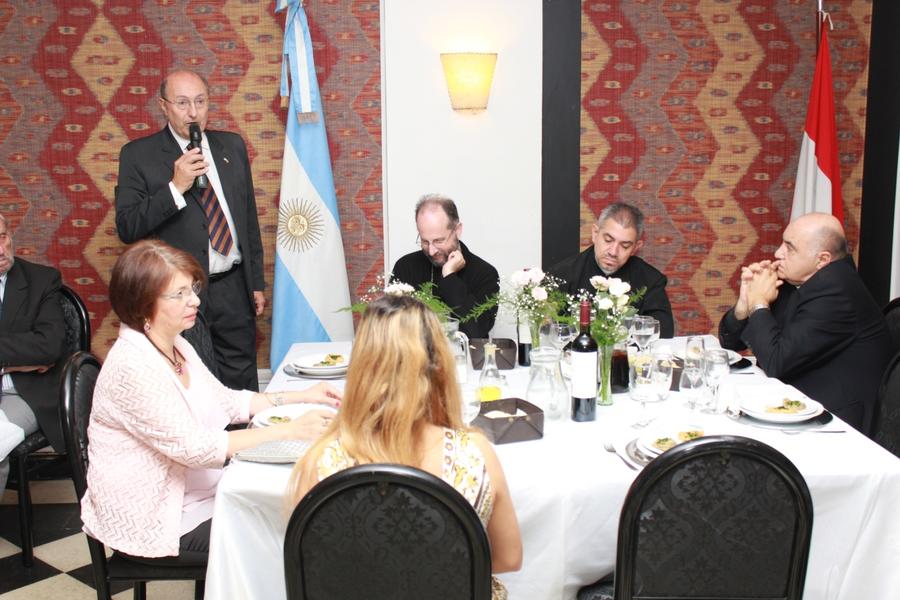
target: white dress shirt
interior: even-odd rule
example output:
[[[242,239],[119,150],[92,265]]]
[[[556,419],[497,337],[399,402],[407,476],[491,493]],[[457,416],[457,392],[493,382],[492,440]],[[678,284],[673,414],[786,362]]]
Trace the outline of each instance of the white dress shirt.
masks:
[[[201,143],[202,152],[206,161],[210,165],[207,175],[221,206],[234,242],[228,255],[224,256],[213,249],[210,242],[209,247],[209,275],[227,272],[236,264],[241,261],[241,255],[238,249],[238,239],[234,223],[221,183],[215,162],[206,136],[203,132]],[[183,194],[178,191],[173,182],[169,181],[169,187],[176,205],[181,211],[187,204]],[[190,141],[178,135],[170,125],[168,125],[170,131],[183,152],[187,152],[186,148]]]

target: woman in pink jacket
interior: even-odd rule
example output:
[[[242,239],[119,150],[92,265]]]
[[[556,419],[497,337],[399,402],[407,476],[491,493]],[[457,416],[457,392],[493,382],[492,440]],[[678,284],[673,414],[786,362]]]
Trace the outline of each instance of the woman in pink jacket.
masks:
[[[108,355],[97,380],[88,430],[89,448],[88,489],[82,500],[82,517],[86,533],[133,559],[171,557],[171,564],[206,564],[214,495],[226,459],[239,451],[274,439],[316,439],[328,425],[339,402],[340,392],[322,383],[303,391],[269,394],[230,390],[218,382],[180,332],[193,326],[200,303],[199,295],[205,274],[193,256],[155,240],[144,240],[127,248],[113,267],[109,291],[111,304],[121,322],[119,336]],[[226,425],[245,422],[256,413],[271,406],[296,402],[322,403],[323,409],[310,411],[290,423],[228,432]]]

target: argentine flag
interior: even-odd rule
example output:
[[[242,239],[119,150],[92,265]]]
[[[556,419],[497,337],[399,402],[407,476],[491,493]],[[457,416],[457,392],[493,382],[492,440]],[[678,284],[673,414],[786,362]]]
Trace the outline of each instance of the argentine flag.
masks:
[[[287,8],[283,55],[281,95],[289,98],[275,256],[272,335],[270,360],[273,369],[278,366],[293,343],[350,340],[353,336],[352,315],[339,309],[350,306],[349,289],[332,172],[321,101],[314,68],[312,46],[307,19],[300,0],[276,0],[276,13]]]

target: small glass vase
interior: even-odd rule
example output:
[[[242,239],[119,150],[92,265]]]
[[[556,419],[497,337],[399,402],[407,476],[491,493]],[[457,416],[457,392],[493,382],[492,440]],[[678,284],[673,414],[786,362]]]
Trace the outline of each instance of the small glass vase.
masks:
[[[597,404],[601,406],[608,406],[613,405],[611,385],[612,363],[613,353],[615,348],[615,344],[603,344],[599,346],[598,374],[599,376],[599,386],[597,394]]]

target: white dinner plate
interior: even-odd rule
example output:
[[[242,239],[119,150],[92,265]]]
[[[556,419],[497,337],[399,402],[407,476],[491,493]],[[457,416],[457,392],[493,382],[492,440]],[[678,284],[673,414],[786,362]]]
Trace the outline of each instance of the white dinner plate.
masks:
[[[689,440],[681,440],[679,436],[680,432],[697,431],[703,432],[701,437],[712,434],[707,429],[695,424],[684,424],[682,425],[659,427],[640,436],[637,440],[637,448],[643,453],[650,456],[657,456],[664,451],[654,445],[657,440],[668,437],[676,441],[676,445]]]
[[[748,415],[758,420],[776,423],[797,423],[813,419],[823,412],[823,406],[818,402],[807,397],[792,387],[784,386],[783,393],[773,394],[769,393],[763,394],[753,394],[751,389],[739,390],[740,404],[740,409]],[[780,406],[785,398],[802,401],[806,406],[802,411],[795,413],[778,413],[768,412],[767,408]]]
[[[312,410],[325,410],[335,412],[337,411],[331,406],[320,404],[300,403],[278,406],[274,406],[259,412],[252,419],[251,424],[255,427],[264,427],[278,423],[271,421],[272,417],[295,419]]]
[[[329,353],[318,353],[316,354],[304,355],[294,360],[290,363],[297,371],[310,374],[325,374],[336,375],[347,371],[349,364],[349,355],[341,353],[332,353],[339,354],[344,358],[344,361],[336,365],[320,365]]]

